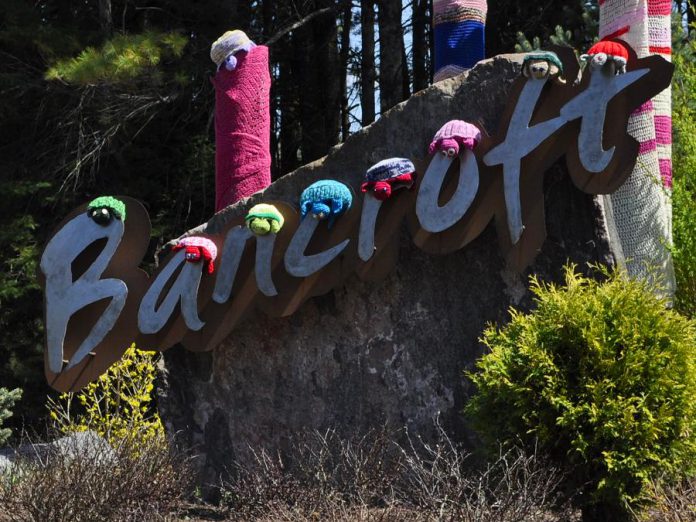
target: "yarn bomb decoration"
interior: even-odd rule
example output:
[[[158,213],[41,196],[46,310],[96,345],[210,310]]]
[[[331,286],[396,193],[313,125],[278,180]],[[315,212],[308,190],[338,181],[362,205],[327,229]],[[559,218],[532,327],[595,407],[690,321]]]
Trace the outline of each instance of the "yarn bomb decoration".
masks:
[[[103,196],[94,199],[88,204],[87,211],[89,217],[96,223],[102,226],[106,226],[115,218],[125,222],[126,216],[126,205],[120,200],[110,196]]]
[[[241,51],[247,52],[256,46],[242,30],[233,30],[226,32],[221,36],[212,44],[210,54],[211,59],[217,66],[218,71],[223,65],[227,70],[232,71],[237,67],[238,61],[235,55]]]
[[[174,252],[184,249],[186,262],[193,263],[205,263],[208,274],[214,273],[214,262],[217,257],[217,246],[209,239],[198,236],[192,236],[181,239],[171,250]]]
[[[563,70],[563,65],[556,53],[549,51],[540,51],[527,54],[524,59],[522,69],[524,76],[528,78],[540,79],[551,79],[561,85],[567,82],[562,78]]]
[[[352,204],[352,194],[349,188],[344,184],[334,180],[320,180],[307,187],[302,193],[300,199],[300,210],[303,218],[309,214],[315,219],[322,220],[327,220],[329,228],[331,228],[336,218],[348,210]]]
[[[460,147],[464,147],[471,150],[478,144],[481,138],[481,132],[475,125],[461,120],[451,120],[443,125],[436,133],[429,147],[429,153],[434,154],[437,150],[449,157],[454,157],[458,155],[460,151]]]
[[[415,172],[415,167],[411,161],[405,158],[390,158],[378,162],[367,170],[364,177],[364,181],[361,186],[361,192],[366,193],[371,192],[376,199],[383,201],[391,197],[394,191],[403,188],[411,188],[414,184],[416,175]]]
[[[606,68],[610,74],[624,74],[629,60],[629,54],[627,46],[617,41],[605,40],[601,40],[592,46],[587,53],[580,57],[583,62],[590,62],[591,67],[598,69]]]
[[[284,223],[284,217],[275,206],[268,204],[257,204],[249,210],[245,219],[247,227],[256,235],[266,235],[270,233],[277,234],[281,229]]]

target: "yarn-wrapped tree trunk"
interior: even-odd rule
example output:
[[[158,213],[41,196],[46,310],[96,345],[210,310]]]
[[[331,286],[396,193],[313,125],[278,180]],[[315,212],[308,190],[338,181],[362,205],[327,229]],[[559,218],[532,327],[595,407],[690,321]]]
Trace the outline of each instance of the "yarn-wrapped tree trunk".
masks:
[[[470,68],[485,57],[485,24],[487,12],[487,0],[433,0],[434,61],[434,80],[439,81],[456,75]]]
[[[216,147],[216,212],[269,186],[271,182],[270,129],[270,115],[269,108],[270,90],[269,55],[268,48],[264,46],[255,46],[248,52],[238,54],[236,68],[230,71],[221,66],[212,81],[216,94],[215,119]]]
[[[634,170],[623,186],[611,196],[618,233],[629,275],[650,279],[657,275],[672,290],[673,272],[669,250],[671,239],[671,207],[669,199],[672,181],[671,170],[671,91],[667,89],[635,111],[629,120],[628,131],[640,143],[639,156]],[[639,58],[654,54],[660,54],[667,59],[671,59],[671,29],[670,24],[671,2],[664,0],[600,0],[600,38],[620,38],[634,48]]]

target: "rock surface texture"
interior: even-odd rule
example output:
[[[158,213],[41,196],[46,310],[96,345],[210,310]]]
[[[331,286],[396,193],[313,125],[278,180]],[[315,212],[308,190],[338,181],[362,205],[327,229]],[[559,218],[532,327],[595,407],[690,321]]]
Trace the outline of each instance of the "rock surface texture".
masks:
[[[273,319],[258,311],[211,353],[191,353],[178,346],[164,353],[160,410],[167,426],[200,454],[204,481],[214,481],[217,475],[231,469],[233,460],[248,458],[250,446],[282,450],[291,436],[307,429],[335,429],[346,436],[387,425],[406,428],[427,438],[434,434],[434,417],[458,437],[474,443],[461,412],[471,388],[462,372],[471,368],[484,349],[478,340],[487,322],[507,320],[510,305],[527,309],[532,305],[527,286],[527,275],[535,273],[545,280],[559,280],[568,259],[583,267],[589,262],[614,263],[619,255],[610,245],[611,225],[605,218],[605,198],[588,196],[573,186],[561,162],[545,173],[547,238],[533,265],[523,275],[506,271],[493,222],[473,243],[452,254],[439,257],[420,252],[403,229],[399,263],[387,278],[379,283],[364,283],[354,276],[329,294],[309,300],[291,317]],[[328,177],[358,188],[366,168],[387,157],[425,158],[434,133],[446,122],[455,118],[480,123],[488,134],[494,134],[512,82],[520,73],[522,55],[506,55],[482,62],[469,72],[441,82],[416,94],[330,152],[328,156],[279,179],[265,191],[265,197],[296,203],[302,190],[316,180]],[[262,198],[258,194],[219,213],[196,232],[218,232],[231,217],[243,215]]]

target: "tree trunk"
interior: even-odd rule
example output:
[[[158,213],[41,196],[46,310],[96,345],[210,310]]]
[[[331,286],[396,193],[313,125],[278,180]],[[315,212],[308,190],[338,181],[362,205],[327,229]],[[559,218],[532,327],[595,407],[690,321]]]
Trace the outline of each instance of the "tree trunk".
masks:
[[[408,96],[404,91],[404,70],[406,66],[404,59],[405,55],[401,19],[401,0],[378,0],[379,12],[378,20],[380,49],[380,73],[379,77],[380,93],[380,108],[382,114]]]
[[[348,2],[344,8],[342,18],[341,40],[340,59],[340,76],[341,84],[340,89],[342,98],[341,107],[341,133],[342,141],[346,140],[350,133],[350,116],[348,79],[350,52],[350,33],[352,26],[352,2]]]
[[[375,40],[374,25],[375,21],[374,4],[373,0],[361,0],[361,41],[362,45],[361,62],[361,94],[362,126],[367,126],[375,120],[375,91],[374,86],[376,74],[375,67]]]
[[[325,123],[325,134],[320,157],[326,154],[330,148],[339,142],[341,119],[341,104],[342,100],[341,81],[342,72],[340,66],[338,43],[338,29],[334,17],[321,17],[314,21],[315,35],[319,48],[321,60],[315,71],[315,80],[317,84],[318,91],[322,93],[322,112]],[[334,7],[334,0],[321,0],[316,8]]]
[[[302,158],[305,163],[320,158],[328,152],[329,148],[338,142],[340,123],[340,112],[341,96],[336,24],[323,18],[319,18],[297,30],[295,34],[299,44],[300,108],[302,136]],[[318,4],[317,8],[327,7]],[[324,4],[332,0],[324,0]]]
[[[112,5],[111,0],[99,0],[98,4],[99,22],[102,34],[106,38],[110,37],[112,33],[113,29],[112,9]]]
[[[427,62],[428,52],[428,42],[427,29],[429,21],[427,15],[428,0],[412,0],[412,9],[413,45],[412,49],[413,57],[413,91],[417,92],[426,88],[429,84],[429,76]]]

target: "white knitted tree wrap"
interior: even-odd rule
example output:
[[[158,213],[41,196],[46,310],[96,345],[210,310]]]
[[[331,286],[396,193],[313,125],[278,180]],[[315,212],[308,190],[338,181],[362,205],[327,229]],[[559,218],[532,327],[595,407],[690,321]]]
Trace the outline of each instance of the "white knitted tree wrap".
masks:
[[[639,154],[633,171],[622,187],[611,196],[616,225],[629,275],[645,278],[662,277],[671,291],[673,283],[673,274],[669,249],[671,241],[671,214],[668,194],[663,184],[659,158],[671,157],[671,150],[662,142],[658,153],[658,141],[665,142],[664,134],[658,139],[656,132],[656,122],[665,122],[659,118],[656,120],[656,107],[660,116],[672,115],[667,91],[642,106],[629,118],[628,131],[640,144]],[[670,37],[665,32],[664,19],[653,16],[656,11],[654,4],[662,4],[664,0],[600,0],[600,38],[617,37],[627,42],[636,52],[639,58],[647,57],[653,51],[650,37],[668,46]],[[667,20],[666,31],[670,28]]]

